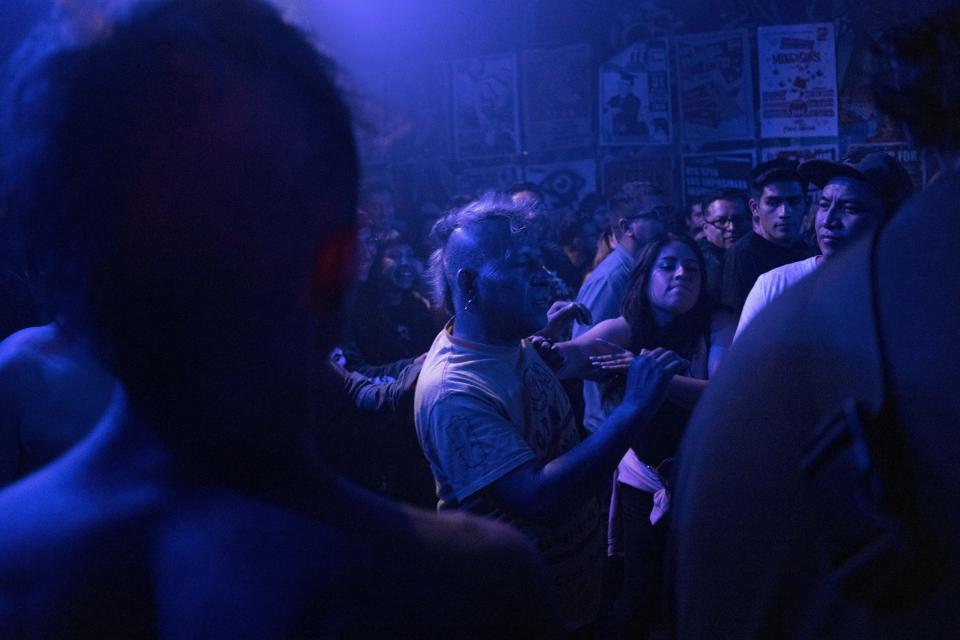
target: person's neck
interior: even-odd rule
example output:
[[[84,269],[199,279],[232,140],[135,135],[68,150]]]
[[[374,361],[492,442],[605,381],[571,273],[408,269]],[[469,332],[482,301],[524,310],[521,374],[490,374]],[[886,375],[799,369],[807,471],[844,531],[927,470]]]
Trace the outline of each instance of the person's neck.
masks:
[[[651,306],[651,313],[658,332],[664,328],[675,319],[674,315],[666,311]]]
[[[470,311],[458,310],[453,323],[453,336],[459,339],[480,344],[502,347],[517,346],[521,339],[514,336],[504,337],[491,330],[478,315]]]
[[[617,245],[613,249],[615,252],[617,246],[622,247],[635,261],[643,245],[637,242],[635,238],[626,235],[618,239]]]
[[[768,236],[762,233],[757,233],[755,230],[755,233],[768,242],[782,248],[788,249],[793,248],[796,243],[796,240],[776,239]]]

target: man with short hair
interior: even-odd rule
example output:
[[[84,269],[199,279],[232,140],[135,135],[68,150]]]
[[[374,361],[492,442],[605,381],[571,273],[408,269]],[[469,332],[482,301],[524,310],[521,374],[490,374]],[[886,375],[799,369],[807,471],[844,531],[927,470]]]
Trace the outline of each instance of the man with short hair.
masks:
[[[625,399],[591,437],[581,443],[573,411],[559,380],[526,337],[544,328],[550,304],[547,273],[542,266],[534,239],[523,227],[526,211],[509,199],[491,194],[444,218],[435,229],[439,246],[431,260],[437,298],[455,317],[437,337],[425,360],[415,393],[415,418],[419,440],[436,478],[440,510],[457,509],[510,522],[535,539],[560,597],[562,610],[568,629],[586,632],[600,610],[604,544],[601,508],[595,494],[610,482],[611,473],[638,433],[662,404],[670,378],[686,364],[668,350],[641,354],[628,374]]]
[[[609,200],[609,221],[617,246],[588,276],[581,287],[576,301],[586,307],[593,324],[620,316],[620,306],[626,291],[634,261],[645,245],[665,232],[673,214],[662,188],[648,182],[632,182],[624,185],[618,193]],[[603,421],[605,415],[601,407],[601,391],[598,382],[586,380],[584,384],[584,428],[589,432],[595,431]],[[574,323],[572,336],[576,337],[589,329],[591,325]]]
[[[805,258],[810,254],[801,241],[801,228],[806,209],[806,180],[798,173],[796,160],[775,159],[757,165],[751,173],[750,185],[751,195],[749,202],[753,229],[726,251],[722,279],[721,302],[739,314],[747,295],[759,275],[779,266]]]
[[[839,163],[825,160],[811,160],[800,165],[799,170],[802,176],[821,189],[815,217],[815,231],[820,254],[800,261],[784,265],[761,275],[748,295],[743,307],[736,333],[737,337],[762,309],[789,287],[812,272],[822,262],[847,246],[860,235],[874,228],[889,218],[913,192],[913,183],[905,168],[890,155],[879,152],[849,156]]]
[[[267,3],[256,0],[173,0],[140,5],[98,31],[93,41],[68,48],[30,47],[45,57],[19,81],[3,122],[19,127],[3,138],[10,209],[27,226],[30,248],[58,310],[119,384],[101,422],[68,455],[0,492],[0,638],[69,638],[519,637],[550,636],[554,628],[540,563],[524,538],[507,527],[462,516],[445,517],[387,502],[335,476],[319,463],[324,414],[337,387],[323,377],[324,363],[343,323],[342,303],[351,283],[358,165],[349,113],[332,80],[333,65]],[[58,25],[45,25],[40,34],[64,34]]]
[[[720,302],[724,258],[727,250],[750,230],[751,222],[748,207],[748,198],[744,192],[733,189],[720,189],[702,198],[701,232],[698,238],[698,245],[703,253],[706,270],[707,291],[714,302]]]

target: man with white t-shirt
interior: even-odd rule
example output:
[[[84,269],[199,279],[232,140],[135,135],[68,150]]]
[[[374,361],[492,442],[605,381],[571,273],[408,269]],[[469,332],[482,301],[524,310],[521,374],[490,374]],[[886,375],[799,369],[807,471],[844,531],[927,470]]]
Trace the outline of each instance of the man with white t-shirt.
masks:
[[[816,237],[821,254],[776,268],[761,275],[746,298],[737,329],[737,338],[762,309],[789,287],[813,271],[823,260],[849,244],[851,240],[890,217],[913,192],[912,180],[903,166],[893,157],[881,152],[851,155],[839,163],[822,160],[811,160],[800,165],[799,171],[802,176],[821,189],[815,220]]]
[[[572,407],[560,382],[528,336],[547,327],[550,304],[549,277],[540,260],[536,235],[526,228],[530,205],[501,195],[489,194],[439,220],[433,231],[438,246],[431,259],[436,298],[454,317],[435,340],[424,362],[415,393],[414,412],[418,438],[437,482],[438,510],[460,510],[511,524],[535,542],[561,604],[561,614],[568,631],[592,638],[598,627],[602,601],[603,535],[600,501],[596,497],[631,444],[639,438],[664,401],[670,379],[689,364],[671,352],[658,349],[638,355],[627,375],[624,401],[582,442]]]

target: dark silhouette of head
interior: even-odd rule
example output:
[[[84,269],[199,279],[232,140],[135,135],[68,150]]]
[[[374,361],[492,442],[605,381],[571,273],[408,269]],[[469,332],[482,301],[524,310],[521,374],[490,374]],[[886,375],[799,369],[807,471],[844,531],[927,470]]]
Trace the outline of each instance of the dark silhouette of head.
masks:
[[[905,125],[915,145],[950,154],[960,152],[960,67],[956,64],[960,53],[960,8],[955,8],[928,16],[912,27],[897,26],[883,35],[874,46],[875,65],[872,75],[874,99],[880,109]]]
[[[124,382],[132,409],[181,452],[197,460],[260,460],[281,465],[315,411],[317,357],[335,342],[341,322],[341,300],[350,283],[357,166],[349,113],[333,82],[333,64],[261,0],[174,0],[140,6],[94,41],[48,55],[16,90],[13,110],[22,114],[14,154],[18,167],[9,172],[12,204],[25,223],[32,263],[44,274],[46,290],[60,311],[85,332],[102,361]]]

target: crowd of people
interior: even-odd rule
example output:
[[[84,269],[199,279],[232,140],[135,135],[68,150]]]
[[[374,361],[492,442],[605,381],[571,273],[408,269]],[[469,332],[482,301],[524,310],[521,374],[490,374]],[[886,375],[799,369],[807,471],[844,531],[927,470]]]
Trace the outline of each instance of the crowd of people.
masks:
[[[877,102],[939,160],[940,172],[919,195],[904,167],[887,153],[852,154],[840,161],[771,159],[751,169],[748,193],[724,188],[683,209],[659,184],[633,181],[557,212],[535,183],[457,197],[434,219],[404,215],[388,185],[360,183],[349,109],[334,83],[335,65],[261,0],[166,0],[137,7],[91,38],[46,49],[19,73],[6,97],[5,202],[26,249],[2,318],[12,319],[0,349],[0,631],[2,637],[553,637],[598,638],[943,637],[957,628],[957,424],[955,335],[960,319],[956,253],[960,148],[960,12],[946,13],[878,41]]]

